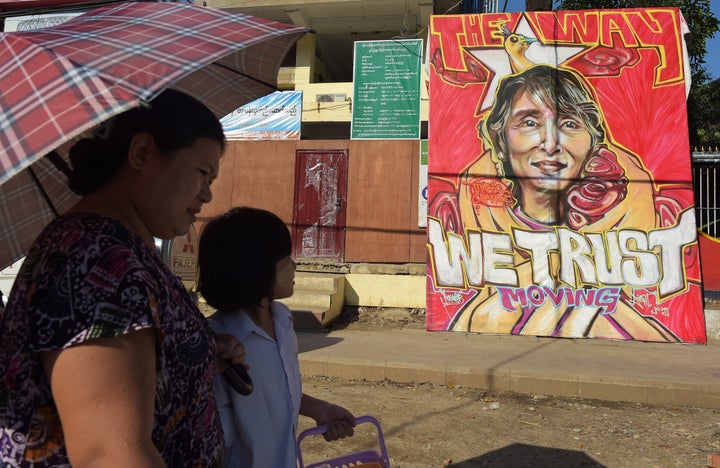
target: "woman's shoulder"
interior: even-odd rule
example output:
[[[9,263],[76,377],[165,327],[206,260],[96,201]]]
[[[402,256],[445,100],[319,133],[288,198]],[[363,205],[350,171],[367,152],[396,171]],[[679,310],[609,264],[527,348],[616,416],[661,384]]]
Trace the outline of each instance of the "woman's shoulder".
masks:
[[[134,236],[130,230],[117,220],[112,218],[91,213],[77,212],[72,212],[57,217],[46,226],[39,238],[56,236],[60,236],[70,238],[76,238],[80,235],[88,236],[105,235],[114,235],[122,238]]]
[[[125,248],[129,250],[143,250],[144,241],[117,220],[103,216],[87,213],[70,213],[57,218],[48,225],[34,243],[34,248],[57,250],[68,252],[87,251],[92,254],[100,254],[108,249]]]
[[[28,331],[28,342],[37,350],[57,349],[94,337],[110,337],[124,331],[146,327],[153,320],[148,299],[150,289],[155,289],[159,283],[149,258],[152,251],[147,246],[145,255],[140,246],[136,246],[131,234],[115,220],[90,215],[72,214],[59,217],[48,225],[28,253],[19,272],[8,304],[16,317],[24,316],[39,324]]]
[[[136,267],[146,269],[152,265],[152,250],[140,237],[130,231],[123,225],[114,219],[86,213],[73,213],[58,217],[47,226],[33,244],[26,257],[22,268],[25,274],[39,275],[65,273],[72,276],[74,272],[87,271],[91,269],[119,272],[120,267],[125,271]]]

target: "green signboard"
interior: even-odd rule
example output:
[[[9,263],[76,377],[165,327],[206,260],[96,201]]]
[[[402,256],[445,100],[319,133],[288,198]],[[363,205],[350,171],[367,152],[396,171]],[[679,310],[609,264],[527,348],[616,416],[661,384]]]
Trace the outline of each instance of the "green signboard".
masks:
[[[355,41],[354,54],[354,94],[352,112],[351,139],[420,139],[420,120],[422,39],[407,39],[409,40]]]

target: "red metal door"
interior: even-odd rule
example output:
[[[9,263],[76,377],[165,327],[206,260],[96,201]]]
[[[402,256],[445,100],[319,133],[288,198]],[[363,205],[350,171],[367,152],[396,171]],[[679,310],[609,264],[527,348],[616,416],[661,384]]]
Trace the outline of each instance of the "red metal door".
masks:
[[[293,222],[293,255],[298,258],[321,258],[344,261],[346,195],[347,189],[347,150],[298,150],[296,154],[295,191]]]

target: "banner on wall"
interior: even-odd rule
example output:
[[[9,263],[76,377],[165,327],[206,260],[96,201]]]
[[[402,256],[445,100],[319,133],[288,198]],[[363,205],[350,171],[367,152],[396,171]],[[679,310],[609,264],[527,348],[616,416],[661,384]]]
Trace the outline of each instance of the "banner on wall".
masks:
[[[430,23],[429,66],[428,259],[426,329],[562,337],[584,337],[667,342],[706,342],[685,97],[690,75],[683,36],[685,22],[677,8],[563,11],[432,16]]]
[[[277,91],[253,101],[237,109],[220,120],[228,140],[299,140],[301,127],[302,91]]]
[[[66,6],[68,7],[68,11],[52,13],[44,13],[12,16],[6,16],[4,20],[3,32],[14,32],[31,31],[43,28],[56,26],[65,22],[88,11],[92,7],[89,4],[87,9],[77,9],[84,3],[94,3],[95,0],[69,0],[65,1],[59,0],[16,0],[8,1],[0,0],[0,10],[12,15],[12,10],[21,11],[30,11],[34,10],[39,11],[45,9]],[[194,0],[155,0],[162,2],[194,4]]]
[[[31,15],[23,15],[4,18],[4,32],[15,32],[30,31],[59,25],[85,12],[85,10],[79,11],[70,11],[59,13],[50,13]]]

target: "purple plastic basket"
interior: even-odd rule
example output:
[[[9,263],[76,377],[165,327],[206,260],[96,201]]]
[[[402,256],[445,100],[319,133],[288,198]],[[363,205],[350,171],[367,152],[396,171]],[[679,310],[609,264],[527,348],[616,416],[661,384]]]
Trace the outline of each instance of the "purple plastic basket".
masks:
[[[367,450],[317,462],[309,465],[304,465],[300,446],[303,439],[308,436],[321,434],[327,431],[329,427],[328,425],[319,426],[305,430],[298,436],[296,445],[297,449],[299,468],[342,468],[358,466],[367,463],[376,463],[385,468],[389,468],[390,466],[386,447],[379,421],[371,416],[368,415],[355,418],[356,426],[363,423],[371,423],[376,426],[380,448],[380,452],[373,450]]]

